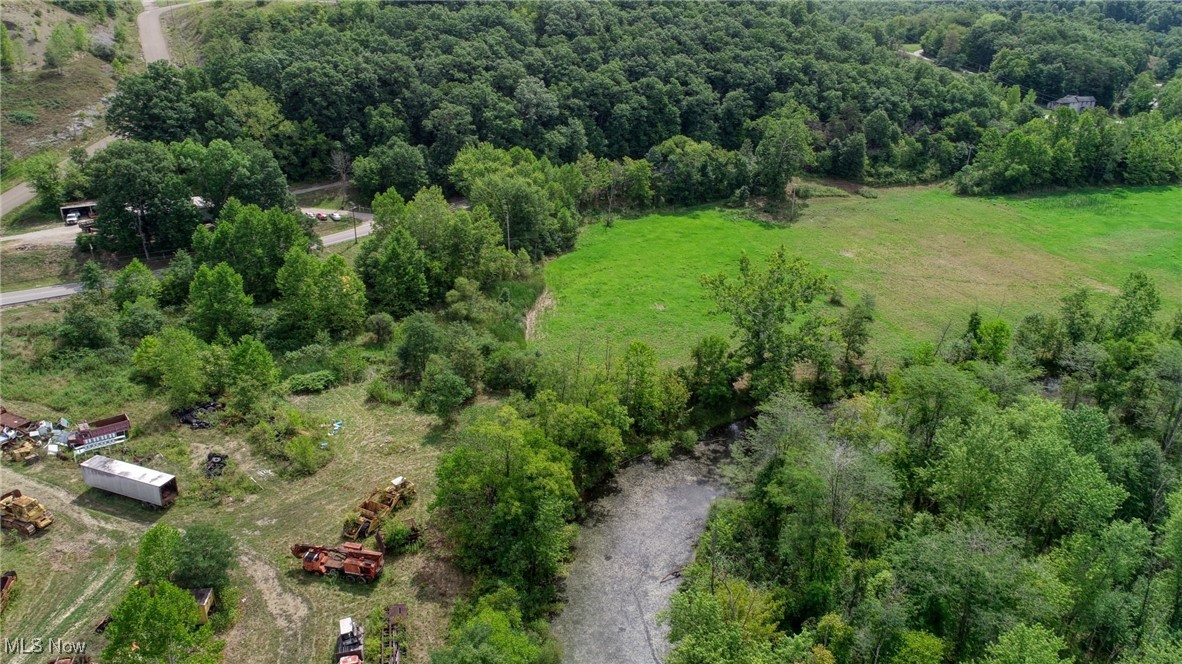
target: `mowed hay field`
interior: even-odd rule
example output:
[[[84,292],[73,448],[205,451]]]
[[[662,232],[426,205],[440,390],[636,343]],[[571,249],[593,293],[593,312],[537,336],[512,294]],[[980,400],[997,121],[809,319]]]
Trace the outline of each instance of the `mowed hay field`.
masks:
[[[1156,280],[1168,311],[1182,304],[1182,188],[1103,189],[1041,196],[977,198],[960,197],[939,186],[876,190],[877,198],[850,197],[813,199],[799,222],[784,227],[746,220],[733,211],[704,208],[619,221],[611,229],[598,224],[584,229],[577,250],[553,261],[545,267],[548,295],[532,337],[545,351],[603,357],[609,347],[615,354],[631,339],[651,344],[666,364],[686,363],[691,346],[707,333],[730,335],[729,319],[715,314],[698,281],[703,273],[737,273],[738,258],[745,250],[758,264],[780,245],[820,267],[839,284],[847,302],[872,292],[878,304],[871,351],[889,363],[915,341],[937,340],[947,324],[958,334],[971,311],[978,308],[986,319],[999,316],[1016,324],[1027,312],[1058,307],[1057,298],[1075,286],[1087,286],[1106,294],[1115,293],[1129,271],[1143,270]]]
[[[10,359],[24,352],[24,339],[5,334],[4,406],[30,418],[80,420],[127,412],[134,427],[123,454],[109,454],[130,461],[130,455],[153,457],[143,464],[177,475],[182,498],[168,511],[150,511],[135,502],[86,487],[75,463],[50,458],[29,466],[0,465],[0,489],[17,489],[42,501],[55,516],[55,524],[27,540],[5,530],[0,548],[0,566],[19,572],[18,593],[0,618],[0,627],[8,638],[86,640],[89,653],[97,654],[106,643],[92,628],[113,609],[134,578],[135,553],[140,535],[159,520],[180,527],[211,522],[232,534],[239,545],[239,564],[232,576],[241,601],[237,624],[224,635],[226,661],[255,663],[328,661],[334,648],[337,620],[348,615],[360,620],[390,603],[408,603],[410,651],[416,661],[427,661],[427,652],[442,646],[452,603],[467,581],[451,562],[446,544],[430,527],[424,533],[425,545],[417,552],[388,560],[377,584],[359,585],[305,574],[288,549],[295,542],[336,546],[345,516],[372,490],[403,474],[416,483],[419,495],[411,505],[395,513],[396,520],[429,521],[427,508],[434,495],[434,468],[448,441],[435,427],[437,421],[403,408],[367,403],[364,384],[347,385],[321,394],[291,398],[292,405],[327,422],[336,418],[345,421],[339,435],[323,437],[335,451],[334,459],[311,478],[287,479],[267,472],[272,464],[250,452],[245,432],[218,428],[194,431],[175,423],[163,402],[113,376],[119,387],[101,395],[101,382],[82,372],[72,386],[52,371],[36,377],[9,374]],[[200,473],[209,451],[229,453],[232,490],[218,493]],[[6,328],[52,319],[53,303],[5,310]],[[48,655],[5,655],[4,662],[40,664]]]

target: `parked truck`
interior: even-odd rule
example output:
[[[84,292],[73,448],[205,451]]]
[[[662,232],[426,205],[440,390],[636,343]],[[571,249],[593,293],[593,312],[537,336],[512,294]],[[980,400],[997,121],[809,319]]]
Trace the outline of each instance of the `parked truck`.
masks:
[[[296,544],[291,547],[291,553],[302,561],[303,569],[307,572],[323,575],[334,576],[340,575],[349,580],[361,583],[366,583],[376,580],[381,573],[384,563],[384,555],[380,552],[365,549],[359,544],[348,542],[339,547],[326,547],[303,544]]]
[[[68,436],[67,441],[75,456],[124,442],[131,428],[130,422],[125,413],[115,416],[87,423],[79,423],[77,431]]]
[[[137,500],[152,508],[166,508],[173,504],[179,495],[175,476],[148,468],[99,455],[95,455],[81,464],[84,482],[89,486]]]
[[[361,664],[364,660],[364,628],[350,617],[339,619],[338,637],[334,661],[338,664]]]
[[[4,528],[14,529],[27,535],[33,535],[36,531],[44,529],[53,523],[53,517],[40,502],[33,498],[22,495],[21,490],[12,490],[0,496],[0,524]]]

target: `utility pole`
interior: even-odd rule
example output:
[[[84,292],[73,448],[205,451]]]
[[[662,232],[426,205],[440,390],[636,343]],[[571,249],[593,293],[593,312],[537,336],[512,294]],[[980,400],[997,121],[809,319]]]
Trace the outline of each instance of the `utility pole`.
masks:
[[[357,223],[356,212],[358,205],[354,202],[350,202],[351,210],[351,218],[352,216],[354,234],[355,244],[359,243],[357,232]]]

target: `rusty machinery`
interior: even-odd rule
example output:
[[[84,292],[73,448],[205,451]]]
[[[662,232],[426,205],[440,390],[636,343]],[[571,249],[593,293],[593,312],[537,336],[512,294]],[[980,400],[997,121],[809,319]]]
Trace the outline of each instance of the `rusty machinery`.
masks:
[[[384,563],[384,555],[380,552],[365,549],[359,544],[348,542],[338,547],[327,547],[303,544],[296,544],[291,547],[291,553],[302,561],[303,569],[307,572],[323,575],[334,576],[340,575],[349,580],[361,583],[366,583],[376,580],[381,573]]]

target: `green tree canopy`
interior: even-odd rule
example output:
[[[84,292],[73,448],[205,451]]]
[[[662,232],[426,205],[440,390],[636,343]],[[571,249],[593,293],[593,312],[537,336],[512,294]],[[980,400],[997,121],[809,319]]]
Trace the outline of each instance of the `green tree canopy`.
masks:
[[[199,338],[211,340],[222,331],[232,339],[250,332],[254,326],[252,308],[254,299],[245,293],[243,287],[244,280],[232,267],[224,262],[220,262],[213,268],[203,263],[196,273],[190,286],[188,314],[189,326]]]
[[[229,199],[223,208],[212,232],[203,226],[196,229],[191,238],[195,257],[198,262],[210,265],[224,262],[240,275],[246,292],[256,298],[259,303],[270,302],[278,293],[277,274],[287,255],[293,248],[306,251],[310,241],[295,215],[280,208],[263,209],[256,205],[241,203],[235,199]]]

